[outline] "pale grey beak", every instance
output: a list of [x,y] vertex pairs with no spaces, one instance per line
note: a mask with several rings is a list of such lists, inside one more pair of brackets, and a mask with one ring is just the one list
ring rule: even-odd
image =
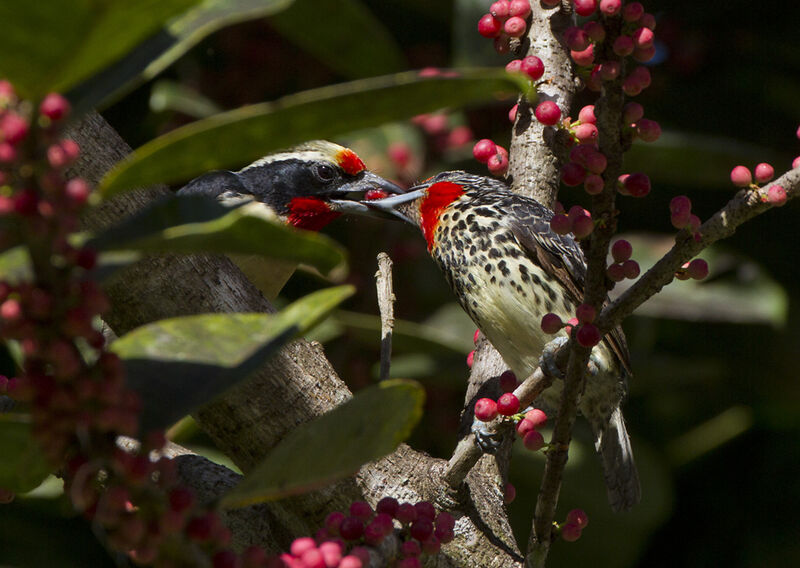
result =
[[403,194],[403,188],[369,171],[365,171],[357,179],[338,188],[331,196],[335,196],[350,197],[350,199],[331,199],[330,203],[336,211],[346,214],[353,214],[371,216],[382,216],[377,212],[372,210],[366,206],[364,201],[359,201],[355,199],[363,199],[364,194],[370,190],[381,190],[391,194]]
[[378,200],[362,201],[361,203],[373,211],[373,215],[379,213],[391,215],[411,224],[415,223],[403,213],[397,209],[397,207],[423,197],[426,192],[425,188],[398,195]]

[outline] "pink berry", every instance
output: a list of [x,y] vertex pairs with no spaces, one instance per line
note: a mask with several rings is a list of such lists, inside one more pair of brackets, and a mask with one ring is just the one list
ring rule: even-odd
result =
[[564,38],[565,42],[570,49],[574,51],[581,51],[591,46],[589,35],[584,30],[576,26],[573,26],[566,29],[564,33]]
[[612,16],[616,14],[621,10],[622,6],[622,0],[600,0],[600,5],[599,3],[600,11],[606,16]]
[[7,112],[4,114],[0,115],[0,139],[14,146],[23,140],[27,135],[29,126],[26,120],[14,112]]
[[597,141],[599,134],[597,127],[591,123],[583,123],[574,128],[574,134],[577,139],[579,144],[593,144]]
[[622,57],[629,55],[633,52],[635,45],[633,40],[630,36],[621,35],[616,38],[613,44],[612,49],[615,54]]
[[585,178],[584,183],[584,189],[588,195],[599,195],[603,191],[605,183],[603,179],[600,175],[596,174],[590,174]]
[[770,180],[774,177],[774,168],[770,164],[766,163],[759,163],[754,170],[754,176],[757,183],[764,183]]
[[738,187],[745,187],[749,186],[752,182],[752,176],[750,170],[744,166],[739,165],[733,168],[730,175],[730,178],[734,185]]
[[478,162],[485,163],[493,156],[497,153],[497,147],[495,143],[488,139],[482,139],[477,142],[473,148],[473,155]]
[[530,55],[521,60],[521,65],[520,70],[527,75],[531,80],[535,81],[541,78],[544,72],[544,65],[539,57]]
[[672,213],[687,213],[691,211],[691,200],[686,196],[681,195],[673,198],[670,202],[669,208]]
[[566,186],[573,187],[579,185],[585,180],[586,174],[586,170],[578,164],[574,162],[569,162],[562,166],[561,175],[561,180]]
[[509,483],[506,484],[504,494],[504,503],[509,504],[515,500],[516,496],[516,490],[513,484]]
[[596,43],[600,43],[604,41],[606,36],[606,32],[604,26],[600,23],[594,20],[590,20],[583,25],[583,29],[587,34],[592,42]]
[[407,503],[403,503],[398,506],[395,516],[398,521],[404,524],[410,523],[416,520],[418,514],[413,504]]
[[414,522],[413,522],[410,528],[410,535],[414,538],[421,542],[425,541],[433,535],[434,529],[433,522],[427,518],[419,518]]
[[363,568],[364,565],[361,559],[354,555],[347,555],[342,558],[340,564],[339,562],[338,568]]
[[656,29],[656,21],[654,15],[650,13],[645,12],[639,20],[639,24],[652,30]]
[[473,335],[473,342],[476,346],[477,344],[480,336],[480,332],[481,333],[479,329],[476,329]]
[[412,154],[410,146],[404,142],[394,142],[388,146],[387,153],[390,160],[398,167],[403,168],[407,166],[411,160]]
[[629,76],[635,78],[639,85],[643,89],[649,87],[651,83],[651,76],[650,72],[647,68],[642,66],[638,66],[631,72]]
[[511,37],[521,37],[526,32],[527,25],[524,19],[518,16],[514,16],[507,19],[503,27],[506,34]]
[[[608,162],[604,154],[598,151],[591,151],[586,155],[585,164],[586,169],[594,174],[601,174],[606,170]],[[595,150],[591,146],[590,149]]]
[[579,110],[578,119],[583,123],[596,124],[595,109],[595,105],[586,105]]
[[514,372],[510,370],[506,370],[501,374],[499,378],[499,382],[501,390],[505,393],[510,393],[515,390],[519,383],[516,376]]
[[629,102],[624,106],[623,111],[623,122],[627,124],[635,123],[641,119],[644,115],[644,110],[642,105],[638,103],[634,102]]
[[566,518],[566,523],[571,523],[576,525],[582,529],[588,525],[588,516],[583,509],[573,509],[568,512]]
[[796,169],[796,168],[800,167],[800,156],[797,156],[792,162],[792,169]]
[[638,137],[645,142],[654,142],[661,136],[661,128],[658,122],[649,119],[641,118],[636,125]]
[[502,20],[506,19],[509,15],[509,9],[510,5],[508,0],[500,0],[495,2],[491,5],[489,9],[489,13],[496,18]]
[[319,549],[323,557],[326,568],[338,566],[342,558],[342,547],[340,543],[332,541],[321,542]]
[[547,420],[547,416],[545,412],[539,409],[534,408],[525,414],[525,419],[531,422],[536,430],[537,429],[544,425]]
[[630,195],[634,197],[643,197],[650,193],[651,188],[650,179],[646,174],[637,172],[629,175],[625,180],[624,183],[625,188]]
[[691,278],[697,280],[701,280],[707,277],[709,270],[708,263],[704,260],[699,258],[693,260],[689,263],[687,268],[687,272]]
[[635,22],[639,20],[644,13],[644,9],[643,5],[639,2],[631,2],[626,4],[623,8],[623,19],[627,22]]
[[415,509],[417,512],[417,519],[426,518],[432,521],[436,518],[436,510],[433,504],[428,501],[420,501],[414,505]]
[[632,33],[632,38],[637,49],[645,49],[651,47],[653,44],[654,39],[654,35],[653,31],[646,27],[640,27]]
[[770,204],[777,207],[783,206],[787,200],[787,195],[785,190],[782,186],[778,185],[774,185],[769,188],[767,195],[767,199]]
[[506,64],[505,68],[507,72],[521,72],[522,59],[515,59]]
[[512,393],[505,393],[500,396],[497,402],[497,410],[500,415],[506,416],[510,416],[518,412],[520,405],[519,399]]
[[626,95],[631,96],[635,96],[641,93],[643,88],[637,78],[633,76],[629,76],[624,79],[622,86],[623,91]]
[[574,50],[570,51],[570,55],[573,60],[576,64],[580,66],[587,67],[592,65],[594,61],[594,45],[592,44],[587,47],[586,49],[578,51]]
[[478,27],[478,31],[481,36],[488,38],[495,38],[499,36],[503,27],[501,22],[490,14],[486,14],[479,20]]
[[561,109],[552,101],[543,101],[537,105],[534,113],[538,121],[547,126],[552,126],[557,123],[561,116]]
[[656,53],[656,49],[654,45],[644,48],[636,48],[633,53],[632,56],[635,61],[642,63],[646,63],[652,60]]
[[316,543],[313,538],[309,537],[301,537],[296,539],[291,543],[290,548],[290,553],[294,556],[299,557],[303,555],[307,550],[316,549]]
[[571,523],[567,523],[561,527],[561,536],[563,540],[569,542],[573,542],[579,539],[581,535],[582,529],[577,524]]
[[525,19],[531,12],[531,6],[529,0],[511,0],[509,7],[509,16],[515,16]]
[[523,418],[516,426],[516,431],[519,436],[523,437],[530,431],[535,430],[535,426],[532,422],[528,420]]
[[468,368],[472,368],[474,360],[475,351],[474,350],[469,352],[466,359],[466,363],[468,367]]
[[517,113],[518,109],[518,104],[515,104],[509,111],[508,115],[509,121],[513,124],[516,120]]
[[486,422],[490,421],[497,417],[498,413],[497,404],[494,400],[487,398],[482,398],[475,402],[475,415],[476,419]]
[[591,304],[581,303],[576,309],[576,317],[580,323],[592,323],[596,316],[596,310]]
[[622,265],[618,263],[615,263],[610,265],[607,269],[607,277],[614,282],[619,282],[625,279],[625,274]]
[[601,338],[598,328],[592,324],[587,323],[582,325],[578,330],[576,334],[576,338],[579,344],[585,347],[592,347],[598,344]]
[[70,110],[70,104],[64,97],[57,93],[51,93],[46,95],[39,107],[39,112],[53,121],[58,121],[67,116]]
[[640,266],[635,260],[629,259],[621,263],[623,272],[625,277],[629,279],[634,279],[638,277],[640,273]]
[[351,504],[349,510],[351,516],[365,521],[370,519],[373,515],[373,511],[370,505],[364,501],[356,501]]
[[523,438],[523,443],[526,449],[533,451],[537,451],[544,447],[544,437],[538,430],[532,430],[527,432]]
[[508,170],[509,165],[508,156],[498,153],[489,158],[487,162],[487,167],[492,174],[498,176],[504,175]]
[[553,216],[550,222],[550,226],[553,231],[558,234],[563,235],[568,234],[571,230],[572,224],[570,220],[566,215],[562,214],[557,214]]
[[604,81],[610,81],[614,80],[619,76],[621,69],[621,65],[619,61],[608,61],[601,64],[599,68],[599,72],[600,78]]
[[[558,332],[562,327],[563,323],[560,317],[556,314],[552,313],[549,313],[542,317],[541,323],[541,327],[544,332],[548,334],[553,334]],[[568,217],[561,215],[566,219]]]
[[590,73],[588,78],[584,78],[584,82],[586,87],[589,91],[598,92],[602,91],[602,79],[600,71],[602,66],[599,64],[595,64]]
[[597,7],[597,0],[574,0],[574,8],[576,13],[581,16],[587,17],[594,13]]
[[590,217],[583,215],[573,219],[572,224],[572,232],[575,238],[580,240],[589,236],[594,231],[594,223]]
[[615,241],[611,248],[611,253],[615,262],[620,263],[630,259],[632,254],[632,246],[630,242],[624,239]]

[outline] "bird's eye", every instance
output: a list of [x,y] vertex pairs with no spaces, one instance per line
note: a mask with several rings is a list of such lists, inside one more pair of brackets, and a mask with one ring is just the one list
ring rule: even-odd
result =
[[328,165],[320,164],[315,167],[315,174],[321,181],[326,182],[332,181],[336,177],[336,173],[333,167]]

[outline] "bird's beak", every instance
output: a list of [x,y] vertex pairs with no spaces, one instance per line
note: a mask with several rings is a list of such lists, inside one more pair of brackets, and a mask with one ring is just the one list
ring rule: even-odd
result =
[[365,205],[362,200],[367,192],[371,190],[380,190],[390,194],[403,194],[403,188],[369,171],[365,171],[355,180],[341,186],[332,194],[329,202],[334,210],[346,214],[352,214],[372,216],[382,216]]
[[426,193],[426,189],[420,189],[382,199],[366,201],[360,202],[365,206],[372,211],[372,215],[391,215],[413,225],[413,221],[397,208],[402,205],[423,197]]

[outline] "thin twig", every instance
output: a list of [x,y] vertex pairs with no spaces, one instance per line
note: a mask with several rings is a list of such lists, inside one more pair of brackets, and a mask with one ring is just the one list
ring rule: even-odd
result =
[[390,370],[392,345],[392,337],[394,322],[394,303],[396,299],[393,291],[392,268],[392,261],[387,253],[382,252],[377,255],[378,267],[376,274],[377,295],[381,321],[381,341],[380,364],[380,381],[389,379]]

